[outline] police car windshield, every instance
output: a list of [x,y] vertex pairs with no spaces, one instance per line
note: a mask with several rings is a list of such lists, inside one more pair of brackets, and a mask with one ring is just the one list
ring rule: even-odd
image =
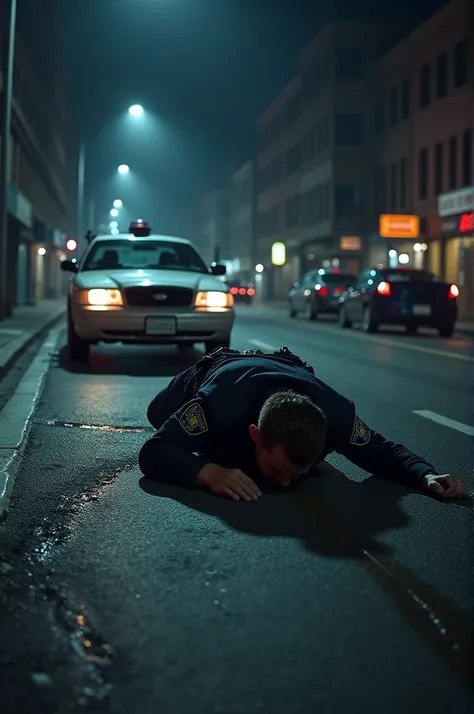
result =
[[126,238],[110,240],[95,240],[82,266],[82,271],[105,270],[169,270],[208,273],[208,269],[194,248],[189,244],[156,239],[135,239]]

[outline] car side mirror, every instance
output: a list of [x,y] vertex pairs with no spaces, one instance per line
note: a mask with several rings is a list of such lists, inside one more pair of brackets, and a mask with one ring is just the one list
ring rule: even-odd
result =
[[213,275],[218,276],[222,276],[226,275],[226,266],[221,264],[213,263],[211,265],[211,271]]
[[76,261],[70,260],[63,260],[60,265],[62,271],[67,272],[77,273],[78,268],[77,263]]

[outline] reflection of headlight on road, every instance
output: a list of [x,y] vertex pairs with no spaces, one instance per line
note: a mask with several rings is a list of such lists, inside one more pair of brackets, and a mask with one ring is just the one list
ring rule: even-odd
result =
[[195,307],[219,308],[232,307],[234,303],[233,297],[230,293],[215,291],[207,291],[205,292],[198,292],[196,296],[195,303]]
[[113,289],[92,289],[87,292],[87,301],[89,305],[100,306],[122,306],[123,304],[122,296],[119,290]]

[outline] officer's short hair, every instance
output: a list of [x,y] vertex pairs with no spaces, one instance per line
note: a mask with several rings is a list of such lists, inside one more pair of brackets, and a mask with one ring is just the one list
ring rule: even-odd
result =
[[308,396],[289,390],[274,393],[266,399],[259,414],[258,425],[262,446],[266,449],[270,449],[276,445],[281,445],[289,461],[296,466],[306,466],[316,462],[321,458],[325,448],[327,425],[327,421],[323,412]]

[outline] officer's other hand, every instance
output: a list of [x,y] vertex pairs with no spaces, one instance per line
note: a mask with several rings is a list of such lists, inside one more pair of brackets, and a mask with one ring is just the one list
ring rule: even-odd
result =
[[260,490],[253,480],[248,477],[245,473],[238,469],[232,469],[223,467],[216,464],[207,464],[199,473],[197,479],[197,484],[207,487],[213,493],[217,495],[230,498],[234,500],[242,500],[249,501],[256,500],[262,495]]
[[469,498],[470,495],[465,485],[450,474],[439,475],[429,474],[423,478],[423,486],[428,492],[439,497],[443,500]]

